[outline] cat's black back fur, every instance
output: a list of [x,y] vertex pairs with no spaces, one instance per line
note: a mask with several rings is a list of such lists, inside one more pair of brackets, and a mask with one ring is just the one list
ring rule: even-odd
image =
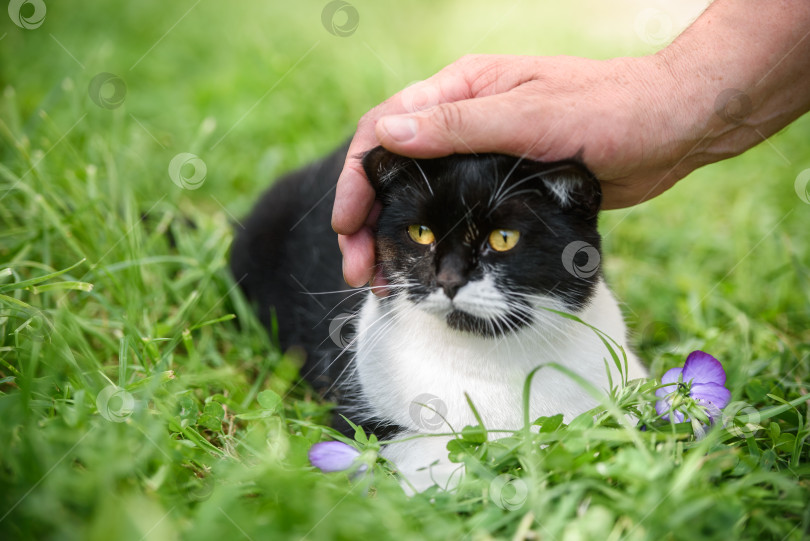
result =
[[[238,227],[231,254],[231,273],[255,308],[263,325],[270,331],[275,314],[280,345],[283,350],[296,346],[302,347],[308,355],[300,373],[318,389],[328,388],[343,368],[341,361],[328,368],[341,349],[330,337],[330,322],[338,315],[353,312],[355,303],[361,300],[362,295],[351,296],[342,277],[342,259],[335,234],[330,225],[336,180],[341,170],[347,150],[345,146],[326,158],[294,172],[278,180],[260,199],[249,216]],[[333,339],[340,341],[341,329],[333,329]]]

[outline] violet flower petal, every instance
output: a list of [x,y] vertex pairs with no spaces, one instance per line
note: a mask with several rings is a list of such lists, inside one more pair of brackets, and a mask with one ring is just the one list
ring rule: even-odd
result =
[[655,395],[659,398],[663,398],[677,389],[677,385],[674,384],[678,382],[678,378],[681,374],[682,368],[670,368],[661,378],[661,383],[672,383],[673,385],[666,385],[655,390]]
[[663,386],[656,390],[656,395],[659,399],[655,405],[656,412],[665,420],[672,418],[676,422],[682,422],[689,417],[679,411],[670,411],[671,405],[670,395],[678,390],[675,384],[680,378],[689,387],[689,396],[705,408],[707,414],[713,423],[721,414],[721,410],[729,404],[731,393],[725,386],[726,376],[721,364],[716,358],[700,350],[696,350],[689,354],[683,368],[673,368],[666,372],[661,379]]
[[661,379],[662,383],[666,384],[671,383],[677,383],[680,375],[684,369],[681,367],[677,367],[669,370],[663,375]]
[[671,406],[668,400],[658,400],[655,404],[655,410],[658,415],[663,415],[668,412]]
[[683,369],[679,367],[677,368],[673,368],[667,371],[661,378],[662,384],[673,384],[671,385],[667,385],[656,390],[656,396],[662,398],[676,390],[677,386],[675,385],[678,381]]
[[680,423],[684,421],[684,414],[677,410],[670,411],[671,407],[670,401],[665,399],[656,401],[655,408],[658,415],[662,415],[662,420],[669,420],[672,415],[672,420],[676,423]]
[[327,473],[347,470],[352,466],[355,459],[360,455],[359,451],[347,444],[337,441],[329,441],[314,444],[309,451],[308,456],[311,464],[322,471]]
[[689,354],[683,368],[683,379],[685,383],[714,383],[722,386],[726,380],[726,375],[720,362],[712,356],[700,350],[696,350]]
[[723,408],[729,403],[731,395],[730,391],[723,386],[715,383],[697,383],[692,385],[690,395],[694,398],[701,401],[710,403],[719,409]]

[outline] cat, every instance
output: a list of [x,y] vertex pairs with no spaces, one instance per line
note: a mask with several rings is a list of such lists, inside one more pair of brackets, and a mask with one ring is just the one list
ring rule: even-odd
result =
[[[389,294],[381,298],[366,289],[348,291],[342,279],[341,255],[330,223],[332,196],[347,150],[345,146],[323,160],[282,178],[262,197],[234,239],[231,271],[269,330],[275,316],[281,348],[300,346],[307,352],[301,375],[338,404],[337,412],[383,438],[394,439],[382,451],[415,490],[454,483],[459,465],[448,462],[446,446],[450,436],[401,439],[409,435],[445,433],[478,423],[466,397],[470,398],[487,429],[515,430],[523,425],[522,390],[528,373],[543,363],[559,363],[603,390],[610,386],[605,361],[611,356],[593,329],[558,313],[571,313],[622,345],[627,355],[627,380],[647,376],[647,371],[627,346],[626,329],[618,304],[602,279],[600,239],[596,224],[602,196],[598,180],[576,159],[545,163],[499,154],[457,155],[433,159],[406,159],[377,146],[362,157],[363,168],[382,206],[375,232],[377,263]],[[546,367],[535,374],[531,388],[530,419],[562,413],[567,421],[599,403],[583,387],[561,371]],[[335,426],[350,436],[351,428],[337,415]],[[621,380],[616,369],[611,367],[613,383]]]

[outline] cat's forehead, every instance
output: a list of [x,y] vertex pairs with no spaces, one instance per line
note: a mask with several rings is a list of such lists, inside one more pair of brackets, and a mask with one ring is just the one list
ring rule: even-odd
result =
[[505,156],[455,156],[442,160],[437,160],[424,163],[414,160],[414,166],[424,171],[426,176],[432,176],[436,178],[440,191],[457,192],[463,191],[474,192],[493,192],[500,186],[507,185],[515,181],[516,175],[509,163],[515,161]]
[[554,213],[562,210],[590,221],[595,220],[601,201],[601,192],[598,182],[577,159],[546,163],[501,154],[455,155],[432,159],[415,159],[393,154],[381,147],[377,147],[365,155],[363,162],[368,178],[385,208],[398,208],[404,213],[411,210],[429,211],[449,220],[490,218],[498,214],[525,213],[527,205]]
[[520,212],[527,200],[537,201],[551,198],[548,190],[543,188],[537,174],[520,169],[516,159],[505,156],[465,156],[431,161],[427,163],[413,160],[411,168],[399,170],[401,186],[415,198],[413,202],[428,207],[450,219],[457,220],[462,219],[468,223],[495,216],[499,214]]
[[481,204],[501,187],[508,186],[511,182],[503,168],[493,160],[475,159],[471,157],[449,157],[444,159],[430,160],[410,160],[387,172],[382,180],[389,190],[410,194],[423,202],[431,201],[438,204],[452,204],[456,206],[460,203]]

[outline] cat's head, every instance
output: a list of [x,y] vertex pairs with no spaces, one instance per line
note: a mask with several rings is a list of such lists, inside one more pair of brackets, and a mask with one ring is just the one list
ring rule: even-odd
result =
[[457,155],[434,159],[414,159],[398,156],[378,146],[363,157],[364,169],[383,206],[376,231],[377,261],[390,285],[391,296],[404,298],[458,331],[496,337],[533,323],[541,306],[576,313],[587,304],[599,279],[600,239],[597,229],[597,217],[601,201],[600,183],[577,160],[543,163],[497,154]]

